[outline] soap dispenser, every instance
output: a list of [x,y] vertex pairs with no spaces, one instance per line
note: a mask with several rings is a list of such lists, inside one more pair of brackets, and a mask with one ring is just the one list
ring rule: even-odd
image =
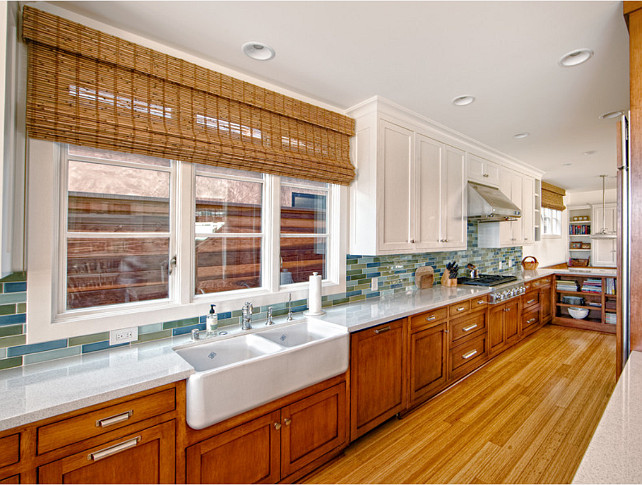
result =
[[216,313],[214,308],[216,305],[211,303],[211,307],[209,313],[206,317],[206,331],[209,333],[213,333],[217,330],[218,326],[218,321]]

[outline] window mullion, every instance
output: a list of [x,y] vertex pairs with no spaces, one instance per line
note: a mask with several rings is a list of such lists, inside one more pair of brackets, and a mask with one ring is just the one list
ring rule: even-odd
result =
[[265,175],[265,192],[263,211],[263,228],[264,239],[262,261],[264,288],[270,292],[278,292],[280,284],[280,246],[279,242],[280,224],[280,177],[271,175]]
[[176,221],[173,239],[176,241],[177,269],[174,280],[176,292],[175,301],[185,305],[193,300],[195,289],[195,276],[196,272],[195,261],[195,230],[193,222],[195,218],[195,180],[193,163],[173,162],[178,164],[176,182]]

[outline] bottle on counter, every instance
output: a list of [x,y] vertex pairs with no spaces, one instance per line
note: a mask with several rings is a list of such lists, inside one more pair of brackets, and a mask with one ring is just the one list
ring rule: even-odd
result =
[[214,332],[217,330],[218,326],[218,320],[217,315],[215,311],[215,304],[211,304],[211,307],[209,313],[206,317],[206,330],[209,334],[209,332]]

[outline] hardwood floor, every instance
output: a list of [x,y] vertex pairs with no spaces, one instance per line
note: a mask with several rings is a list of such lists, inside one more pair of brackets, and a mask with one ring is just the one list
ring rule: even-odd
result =
[[548,325],[519,344],[508,350],[477,372],[400,420],[393,418],[353,443],[345,450],[345,454],[307,478],[307,483],[567,483],[571,481],[615,384],[615,335]]

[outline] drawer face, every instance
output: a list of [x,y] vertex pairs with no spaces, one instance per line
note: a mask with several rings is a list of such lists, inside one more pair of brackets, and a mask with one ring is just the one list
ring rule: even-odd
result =
[[469,336],[473,335],[486,328],[486,324],[485,313],[479,312],[472,315],[453,320],[450,323],[450,331],[452,342],[455,343],[463,342]]
[[488,303],[488,295],[483,295],[483,296],[475,298],[470,300],[471,308],[473,311],[478,309],[487,307]]
[[486,354],[486,337],[481,337],[470,341],[472,342],[465,343],[451,350],[451,367],[453,371],[462,366],[482,357]]
[[7,466],[16,463],[20,460],[20,433],[7,436],[0,439],[0,467]]
[[471,300],[467,300],[449,306],[449,316],[454,317],[467,313],[471,308]]
[[522,296],[522,300],[524,307],[525,311],[526,310],[530,307],[539,303],[539,298],[540,294],[539,291],[533,291],[526,293]]
[[548,286],[550,286],[551,282],[550,278],[546,277],[548,278],[544,278],[536,280],[532,282],[532,287],[535,288],[540,288]]
[[77,442],[156,416],[175,409],[175,389],[167,389],[167,390],[107,407],[40,427],[37,431],[38,443],[37,452],[41,454]]
[[442,307],[420,314],[411,317],[411,329],[422,327],[426,325],[442,321],[448,317],[448,307]]
[[525,312],[522,317],[522,328],[525,329],[533,325],[536,325],[540,321],[539,308],[534,310]]

